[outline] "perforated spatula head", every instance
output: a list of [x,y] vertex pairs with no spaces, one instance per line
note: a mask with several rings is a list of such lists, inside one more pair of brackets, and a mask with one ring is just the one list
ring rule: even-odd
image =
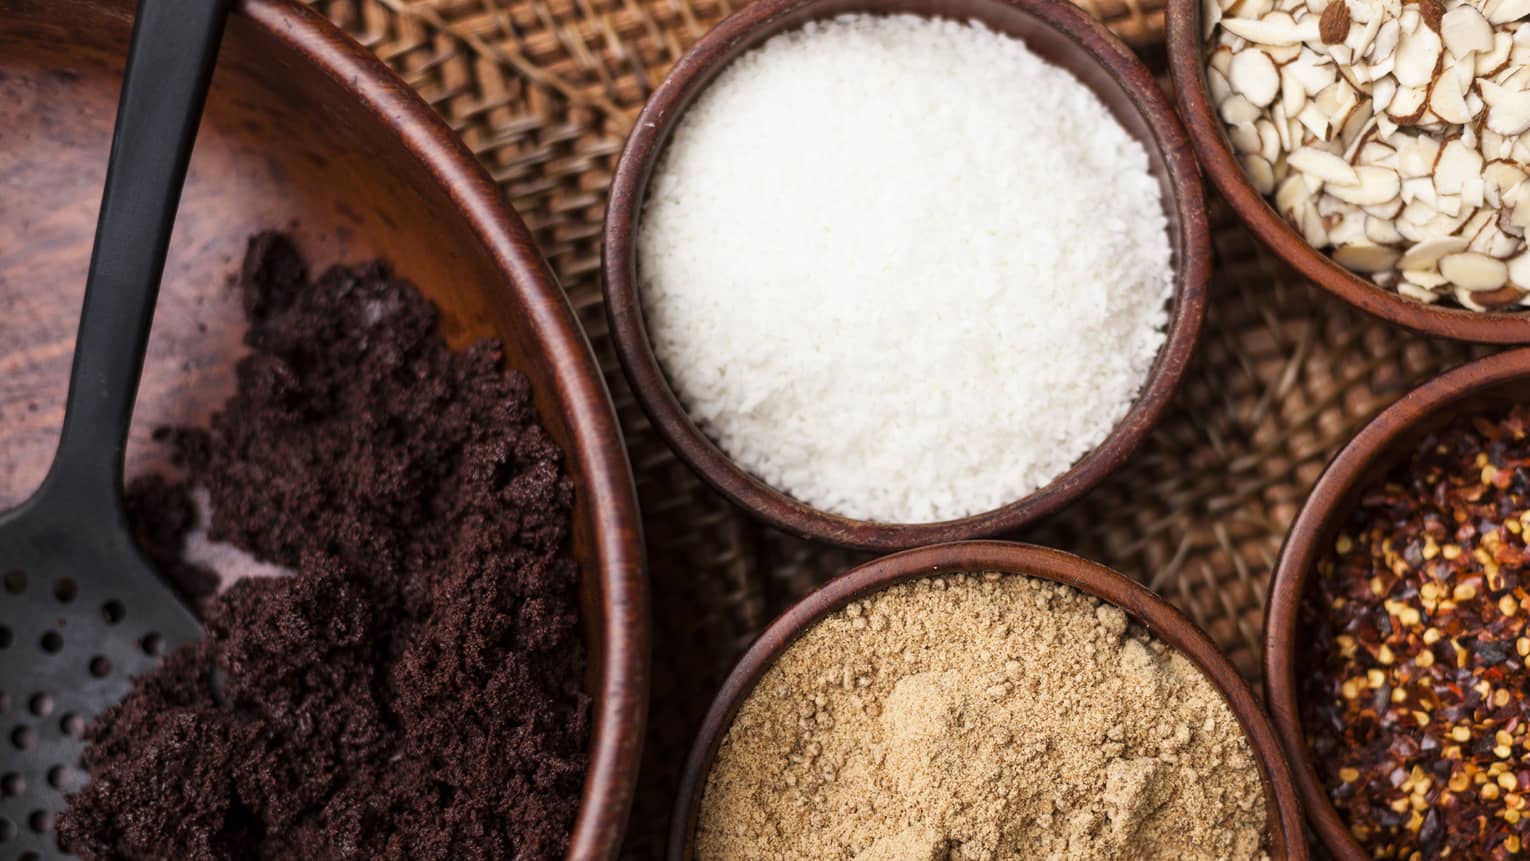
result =
[[98,512],[76,514],[56,506],[36,506],[0,519],[0,559],[5,560],[0,607],[0,692],[6,749],[0,774],[0,834],[11,835],[0,847],[0,858],[64,857],[55,840],[53,820],[64,807],[65,794],[82,786],[82,729],[88,720],[126,695],[132,678],[150,669],[163,652],[200,637],[200,623],[141,557],[123,525]]
[[122,506],[123,453],[169,238],[229,4],[228,0],[139,0],[75,349],[64,423],[54,463],[41,488],[19,508],[0,517],[0,751],[0,861],[68,858],[52,828],[66,796],[83,782],[79,767],[84,723],[127,693],[131,678],[150,668],[160,653],[201,636],[198,621],[141,556],[132,539]]

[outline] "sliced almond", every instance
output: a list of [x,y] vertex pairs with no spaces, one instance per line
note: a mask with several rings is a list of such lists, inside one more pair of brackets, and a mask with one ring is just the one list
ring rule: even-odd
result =
[[1506,310],[1522,303],[1526,296],[1530,294],[1509,283],[1497,290],[1472,292],[1469,298],[1479,306],[1490,311]]
[[1524,247],[1522,238],[1508,234],[1494,227],[1491,231],[1492,240],[1486,253],[1498,259],[1507,259],[1518,253]]
[[1426,101],[1429,95],[1428,89],[1422,87],[1399,87],[1389,104],[1385,114],[1399,124],[1407,125],[1417,122],[1426,109]]
[[1485,182],[1480,175],[1463,180],[1460,194],[1464,205],[1475,208],[1485,206]]
[[1509,224],[1513,227],[1523,230],[1530,227],[1530,180],[1519,184],[1502,194],[1502,207],[1507,211]]
[[1469,240],[1475,236],[1486,226],[1494,220],[1493,213],[1485,210],[1473,211],[1469,218],[1464,220],[1455,235]]
[[1234,91],[1241,94],[1257,107],[1263,108],[1273,102],[1280,89],[1280,75],[1275,63],[1263,50],[1247,49],[1234,55],[1229,70],[1228,79]]
[[1511,154],[1514,140],[1489,129],[1483,128],[1478,148],[1486,160],[1496,160],[1505,158]]
[[1367,216],[1365,223],[1365,234],[1368,239],[1377,244],[1389,246],[1398,246],[1407,243],[1397,230],[1392,219],[1373,216]]
[[1454,56],[1459,58],[1473,52],[1487,52],[1493,48],[1494,40],[1493,27],[1475,7],[1470,5],[1461,5],[1445,13],[1441,22],[1440,35],[1445,48]]
[[1311,200],[1312,194],[1300,177],[1293,176],[1280,183],[1275,196],[1276,209],[1289,220],[1295,220],[1295,216],[1299,215],[1304,204]]
[[1465,99],[1466,92],[1471,83],[1470,64],[1462,64],[1448,67],[1437,77],[1431,90],[1428,105],[1432,112],[1446,122],[1458,125],[1471,122],[1473,115]]
[[1455,195],[1460,193],[1464,181],[1468,179],[1480,178],[1484,163],[1481,155],[1466,146],[1459,137],[1446,143],[1442,149],[1433,169],[1434,184],[1437,192],[1443,195]]
[[1318,39],[1317,19],[1309,18],[1297,23],[1289,14],[1282,12],[1272,12],[1258,19],[1226,18],[1220,23],[1224,30],[1252,42],[1270,45],[1289,45]]
[[1234,94],[1222,103],[1220,107],[1220,113],[1224,122],[1230,125],[1236,125],[1252,123],[1262,115],[1260,109],[1245,97],[1239,94]]
[[[1372,16],[1366,21],[1357,16],[1352,19],[1363,26],[1350,28],[1350,32],[1344,43],[1350,48],[1357,63],[1364,66],[1370,58],[1370,46],[1379,33],[1385,19],[1382,14],[1374,12],[1366,12]],[[1365,10],[1371,9],[1365,2],[1358,2],[1354,8]]]
[[1406,145],[1398,148],[1398,170],[1405,177],[1418,177],[1431,175],[1434,164],[1440,152],[1440,144],[1433,137],[1419,136]]
[[1495,290],[1507,283],[1508,273],[1505,263],[1487,255],[1475,252],[1462,252],[1443,256],[1439,262],[1440,272],[1458,288],[1474,292],[1479,291]]
[[1357,104],[1349,113],[1343,122],[1339,131],[1340,142],[1347,152],[1353,149],[1357,144],[1374,135],[1380,134],[1378,122],[1368,104]]
[[1283,105],[1278,103],[1271,108],[1271,120],[1275,127],[1282,149],[1289,151],[1301,140],[1301,124],[1286,114]]
[[1305,87],[1299,79],[1292,73],[1288,71],[1294,63],[1281,68],[1281,103],[1288,116],[1298,114],[1306,104],[1307,94]]
[[1489,129],[1499,134],[1507,136],[1517,136],[1530,129],[1530,90],[1510,90],[1492,82],[1484,80],[1479,85],[1484,101],[1488,106],[1486,124]]
[[1355,169],[1338,155],[1315,147],[1301,147],[1287,157],[1287,164],[1293,169],[1319,177],[1326,183],[1356,187],[1361,186],[1361,177]]
[[1268,195],[1274,192],[1276,187],[1275,176],[1271,164],[1258,155],[1247,155],[1242,157],[1240,161],[1251,184],[1261,195]]
[[1524,252],[1510,259],[1506,262],[1508,277],[1512,284],[1525,289],[1530,289],[1530,252]]
[[1396,288],[1399,294],[1405,297],[1424,304],[1431,304],[1438,301],[1439,297],[1435,292],[1412,283],[1404,279]]
[[1333,132],[1330,122],[1330,118],[1316,102],[1309,102],[1298,115],[1297,119],[1304,128],[1320,141],[1327,141],[1331,139]]
[[1279,136],[1276,130],[1274,123],[1268,120],[1261,119],[1256,125],[1259,142],[1258,152],[1264,159],[1272,164],[1277,163],[1283,151]]
[[1501,25],[1516,21],[1530,14],[1530,0],[1500,0],[1492,9],[1487,11],[1487,18],[1492,25]]
[[1398,123],[1391,117],[1389,113],[1383,113],[1376,116],[1378,132],[1384,139],[1388,139],[1398,131]]
[[1474,62],[1476,76],[1491,76],[1500,72],[1509,61],[1511,50],[1513,46],[1513,38],[1509,33],[1497,32],[1494,36],[1491,48],[1477,55]]
[[1367,242],[1345,244],[1337,247],[1332,254],[1333,259],[1350,270],[1365,273],[1374,273],[1392,269],[1400,255],[1396,249]]
[[1241,155],[1246,154],[1259,154],[1261,149],[1261,140],[1256,126],[1252,123],[1246,123],[1228,128],[1228,137],[1235,150]]
[[1448,279],[1433,269],[1427,270],[1402,270],[1404,279],[1424,288],[1437,288],[1449,283]]
[[1371,97],[1373,109],[1379,112],[1387,111],[1398,89],[1395,79],[1389,77],[1385,77],[1375,83],[1372,89]]
[[1271,12],[1275,5],[1274,0],[1235,0],[1226,10],[1227,17],[1246,19],[1259,19]]
[[1337,73],[1331,64],[1322,64],[1320,56],[1305,46],[1296,59],[1285,67],[1294,79],[1300,83],[1308,95],[1315,95],[1334,83]]
[[1298,220],[1306,243],[1316,248],[1324,247],[1327,243],[1327,231],[1322,218],[1317,211],[1316,207],[1309,202],[1303,208]]
[[1413,245],[1403,255],[1398,264],[1400,269],[1407,270],[1428,269],[1433,268],[1442,257],[1464,251],[1469,243],[1466,239],[1458,237],[1444,237],[1424,241]]
[[1202,7],[1202,39],[1210,39],[1216,31],[1218,23],[1222,20],[1223,12],[1219,0],[1203,0]]
[[1500,194],[1513,188],[1518,185],[1526,179],[1526,172],[1514,163],[1501,160],[1495,160],[1487,163],[1483,169],[1482,174],[1484,180],[1490,188],[1495,188]]
[[1326,220],[1328,224],[1328,243],[1334,247],[1356,244],[1363,245],[1372,245],[1365,234],[1365,216],[1357,210],[1352,209],[1333,216],[1329,216]]
[[1349,33],[1351,25],[1351,14],[1347,3],[1342,0],[1329,3],[1320,16],[1319,32],[1322,43],[1333,45],[1344,42]]
[[1362,206],[1385,203],[1397,197],[1400,190],[1400,180],[1395,172],[1384,168],[1362,166],[1354,169],[1359,181],[1358,185],[1332,184],[1325,187],[1326,193],[1342,201]]
[[[1400,195],[1401,199],[1410,204],[1416,201],[1427,205],[1432,209],[1437,209],[1438,194],[1434,184],[1432,174],[1422,177],[1413,177],[1402,180]],[[1422,223],[1433,217],[1432,212],[1427,218],[1421,219],[1414,218],[1418,223]]]
[[1367,52],[1369,58],[1374,61],[1390,58],[1398,44],[1400,33],[1399,22],[1394,18],[1389,18],[1381,24]]
[[1401,86],[1425,88],[1433,81],[1441,58],[1442,44],[1439,35],[1427,27],[1422,27],[1412,33],[1402,33],[1396,53],[1396,61],[1392,74]]
[[1395,171],[1396,150],[1385,144],[1375,140],[1370,140],[1360,146],[1354,160],[1356,164],[1386,168]]

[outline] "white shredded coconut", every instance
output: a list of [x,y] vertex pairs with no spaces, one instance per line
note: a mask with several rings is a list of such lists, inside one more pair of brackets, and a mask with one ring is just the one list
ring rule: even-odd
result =
[[653,176],[639,229],[639,278],[647,322],[657,357],[690,415],[741,467],[797,499],[840,515],[887,522],[927,522],[983,512],[1016,500],[1047,484],[1103,440],[1128,410],[1163,342],[1173,275],[1166,219],[1146,153],[1082,83],[1031,53],[1022,42],[976,25],[911,16],[846,16],[781,34],[732,63],[688,109]]

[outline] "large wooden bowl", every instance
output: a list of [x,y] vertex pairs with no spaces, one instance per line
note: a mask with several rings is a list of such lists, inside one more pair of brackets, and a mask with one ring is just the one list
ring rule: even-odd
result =
[[1268,852],[1271,858],[1304,861],[1308,856],[1296,791],[1277,736],[1245,682],[1212,641],[1179,611],[1141,585],[1100,564],[1056,550],[1013,542],[978,541],[949,543],[897,553],[856,567],[790,607],[762,633],[726,680],[708,712],[685,764],[668,846],[668,861],[691,861],[694,857],[694,835],[708,776],[722,740],[737,713],[760,679],[792,644],[816,624],[853,601],[902,582],[940,574],[983,571],[1026,575],[1065,584],[1120,608],[1195,664],[1220,692],[1245,732],[1260,771],[1268,806]]
[[[680,457],[726,498],[768,523],[803,537],[854,548],[881,551],[1008,533],[1058,509],[1098,483],[1126,459],[1161,414],[1179,383],[1201,326],[1212,258],[1200,177],[1182,127],[1143,63],[1100,23],[1064,0],[758,0],[714,27],[678,63],[646,103],[620,156],[610,192],[602,249],[602,272],[612,333],[620,360],[640,404]],[[1018,37],[1046,61],[1065,69],[1094,92],[1129,133],[1143,144],[1160,187],[1169,227],[1175,277],[1167,337],[1131,409],[1101,443],[1053,481],[1025,497],[988,512],[942,522],[899,524],[851,519],[816,509],[764,483],[733,462],[688,416],[655,357],[647,332],[638,288],[636,235],[647,184],[668,140],[684,111],[729,62],[775,35],[808,22],[851,12],[907,13],[977,21],[998,32]]]
[[[510,365],[530,375],[541,420],[563,450],[577,490],[571,549],[581,569],[581,596],[595,715],[590,764],[569,858],[615,858],[633,792],[646,707],[648,671],[648,626],[640,531],[633,486],[614,411],[586,338],[527,231],[449,128],[398,77],[314,12],[291,0],[243,0],[229,24],[171,246],[130,445],[129,476],[152,468],[159,453],[147,436],[156,425],[201,423],[232,391],[232,361],[241,351],[242,313],[226,282],[252,233],[272,227],[290,228],[315,267],[385,256],[442,308],[442,330],[455,346],[488,336],[502,339]],[[131,0],[0,0],[0,509],[17,503],[40,481],[56,440],[133,6]],[[0,715],[6,734],[22,708]],[[19,649],[7,649],[0,660],[24,660]]]
[[1358,499],[1430,433],[1460,417],[1523,403],[1530,397],[1530,348],[1496,354],[1446,372],[1413,390],[1366,425],[1335,457],[1317,482],[1286,538],[1270,586],[1265,628],[1264,673],[1267,703],[1290,761],[1310,822],[1331,854],[1341,861],[1361,861],[1370,857],[1349,832],[1315,772],[1301,722],[1298,643],[1306,633],[1298,628],[1305,593],[1315,566],[1332,545]]
[[1177,101],[1204,171],[1244,224],[1273,252],[1309,280],[1353,306],[1383,320],[1420,333],[1484,343],[1530,343],[1530,310],[1517,312],[1480,312],[1420,303],[1383,288],[1337,264],[1327,254],[1312,247],[1249,182],[1235,157],[1223,123],[1212,106],[1206,79],[1201,0],[1168,0],[1166,28],[1169,65]]

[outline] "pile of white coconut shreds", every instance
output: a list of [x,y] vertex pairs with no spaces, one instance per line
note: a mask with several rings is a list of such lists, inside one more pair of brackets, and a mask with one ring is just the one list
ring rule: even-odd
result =
[[1033,54],[1019,41],[972,24],[907,16],[847,16],[779,35],[731,64],[686,112],[655,173],[640,222],[638,273],[646,318],[657,357],[688,412],[737,464],[800,501],[844,516],[887,522],[930,522],[986,511],[1021,498],[1048,483],[1102,441],[1130,408],[1163,342],[1172,280],[1170,243],[1160,192],[1144,150],[1082,83]]

